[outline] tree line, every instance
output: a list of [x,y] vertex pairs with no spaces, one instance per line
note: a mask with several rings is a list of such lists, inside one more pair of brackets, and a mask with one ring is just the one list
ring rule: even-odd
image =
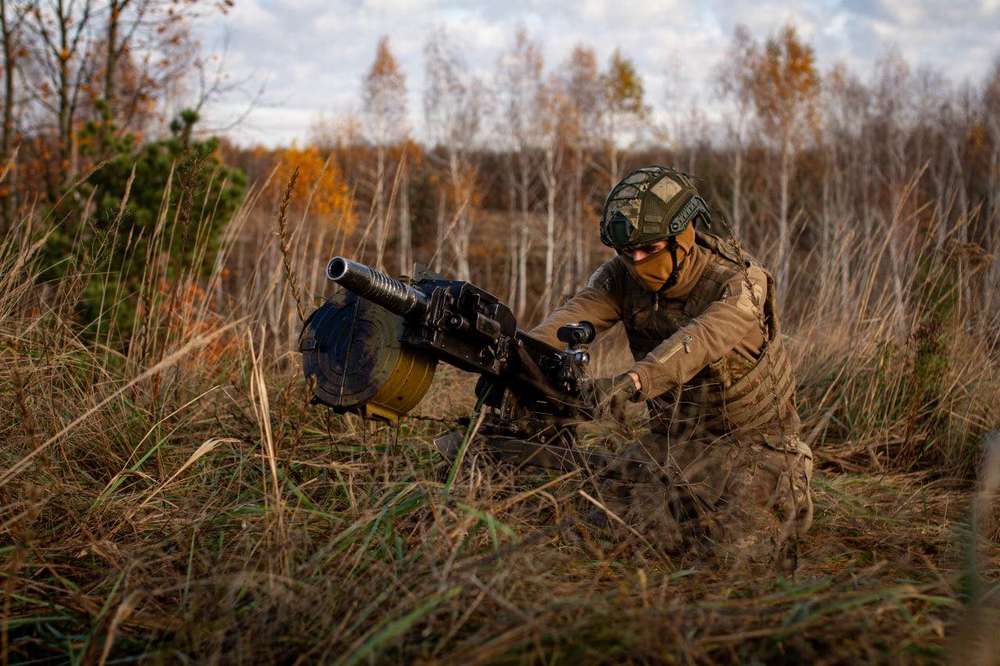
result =
[[[932,235],[935,247],[962,243],[983,259],[996,256],[1000,175],[1000,61],[982,81],[956,83],[934,68],[913,66],[891,48],[865,73],[840,64],[821,69],[813,49],[790,24],[761,39],[738,27],[713,70],[711,97],[714,118],[694,104],[669,118],[657,113],[634,63],[619,50],[602,63],[590,46],[579,44],[560,63],[546,64],[538,40],[519,30],[487,79],[471,74],[461,49],[443,33],[431,34],[424,47],[421,142],[408,122],[406,77],[385,36],[360,84],[361,112],[317,121],[309,134],[312,171],[340,184],[338,210],[349,197],[351,214],[337,217],[350,226],[363,258],[395,272],[408,273],[415,258],[461,278],[482,282],[508,300],[520,316],[536,316],[576,290],[606,253],[597,240],[597,219],[604,194],[629,169],[649,163],[673,164],[697,176],[717,215],[753,249],[767,256],[781,288],[807,261],[840,262],[838,279],[847,282],[859,271],[880,270],[903,302],[903,285],[918,240]],[[264,179],[284,152],[229,147],[227,155],[257,179]],[[864,244],[885,245],[884,261],[869,267],[851,248]],[[987,267],[994,283],[998,274],[995,258]]]
[[[818,64],[812,47],[790,24],[761,39],[738,27],[714,67],[711,90],[702,91],[702,102],[650,99],[636,64],[619,49],[603,62],[592,47],[580,43],[557,62],[546,62],[538,38],[518,29],[487,77],[472,74],[459,42],[440,30],[425,40],[420,108],[411,113],[406,77],[387,36],[380,40],[358,90],[360,112],[316,120],[305,145],[274,149],[223,144],[200,147],[201,158],[227,162],[267,191],[275,215],[284,194],[310,224],[337,226],[364,260],[397,273],[409,273],[415,259],[460,278],[479,281],[512,304],[519,316],[537,316],[577,289],[607,252],[596,239],[597,218],[605,192],[629,169],[649,163],[673,164],[697,176],[715,211],[753,250],[768,256],[780,287],[811,262],[836,263],[842,285],[859,271],[878,269],[901,298],[917,238],[931,238],[936,247],[957,243],[978,254],[996,284],[1000,157],[1000,62],[980,81],[954,82],[938,69],[914,66],[890,49],[866,72]],[[134,164],[171,122],[173,147],[152,161],[166,168],[189,145],[201,108],[225,87],[192,37],[191,22],[232,3],[191,0],[57,0],[26,2],[0,1],[4,57],[2,157],[7,172],[0,195],[4,225],[26,208],[55,205],[76,184],[109,163]],[[885,244],[884,260],[871,267],[851,249],[864,244]],[[121,194],[131,171],[120,167],[94,187]],[[77,214],[88,215],[85,190],[74,194]],[[182,111],[178,99],[194,100]]]

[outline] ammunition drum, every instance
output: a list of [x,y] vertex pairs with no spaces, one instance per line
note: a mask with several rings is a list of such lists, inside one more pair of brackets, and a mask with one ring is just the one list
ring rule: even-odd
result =
[[433,378],[437,360],[427,354],[401,343],[404,324],[402,317],[373,302],[351,294],[342,305],[328,301],[309,317],[298,342],[306,377],[313,381],[315,400],[339,411],[352,411],[394,422],[414,408],[426,393]]

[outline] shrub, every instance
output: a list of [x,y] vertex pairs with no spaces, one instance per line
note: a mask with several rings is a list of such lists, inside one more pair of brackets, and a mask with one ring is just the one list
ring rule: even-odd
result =
[[111,139],[104,125],[89,128],[98,139],[94,145],[113,146],[117,152],[87,178],[75,192],[69,193],[53,212],[61,224],[47,245],[47,260],[52,268],[45,275],[77,273],[80,277],[77,312],[92,335],[106,336],[126,345],[145,301],[156,291],[167,291],[169,284],[145,284],[155,264],[159,278],[173,282],[185,275],[205,273],[211,269],[218,247],[220,233],[234,213],[246,189],[245,174],[220,162],[217,139],[193,141],[192,130],[198,119],[196,112],[186,110],[171,124],[172,137],[145,144],[135,151],[132,138]]

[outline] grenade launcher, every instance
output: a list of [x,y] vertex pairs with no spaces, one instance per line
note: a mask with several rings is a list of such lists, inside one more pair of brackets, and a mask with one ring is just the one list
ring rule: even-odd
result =
[[[326,405],[339,412],[355,412],[394,423],[414,408],[427,392],[439,360],[480,376],[475,392],[481,406],[488,411],[479,431],[493,453],[538,465],[563,469],[581,464],[601,464],[575,449],[575,425],[591,413],[581,397],[581,384],[590,357],[584,346],[593,340],[596,331],[588,321],[561,327],[557,337],[568,346],[560,350],[521,332],[509,307],[490,293],[466,281],[449,280],[420,269],[415,277],[395,279],[364,264],[336,256],[327,265],[326,277],[346,289],[346,297],[328,300],[307,318],[299,342],[306,377],[314,388],[313,402]],[[445,456],[457,446],[454,432],[436,440]]]

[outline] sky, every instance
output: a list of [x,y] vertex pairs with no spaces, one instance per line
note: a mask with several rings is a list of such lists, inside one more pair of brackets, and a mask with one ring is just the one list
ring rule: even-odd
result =
[[309,128],[321,114],[329,118],[361,110],[361,79],[371,64],[379,37],[386,34],[407,78],[410,122],[419,138],[421,130],[424,44],[430,35],[445,33],[460,51],[471,72],[489,83],[499,55],[510,46],[519,26],[541,45],[547,67],[558,67],[578,42],[593,47],[603,64],[617,47],[635,63],[645,85],[648,102],[662,114],[700,107],[711,119],[716,96],[712,92],[713,71],[726,51],[736,25],[743,24],[761,41],[790,21],[814,48],[822,71],[841,61],[862,75],[869,76],[874,63],[891,49],[898,49],[912,67],[931,66],[956,82],[982,80],[1000,54],[1000,0],[818,0],[811,2],[768,0],[749,2],[658,0],[577,0],[573,2],[419,0],[238,0],[228,14],[203,18],[197,29],[205,50],[223,55],[228,81],[239,88],[214,101],[206,114],[206,126],[224,128],[242,117],[238,125],[224,132],[240,144],[286,145],[307,140]]

